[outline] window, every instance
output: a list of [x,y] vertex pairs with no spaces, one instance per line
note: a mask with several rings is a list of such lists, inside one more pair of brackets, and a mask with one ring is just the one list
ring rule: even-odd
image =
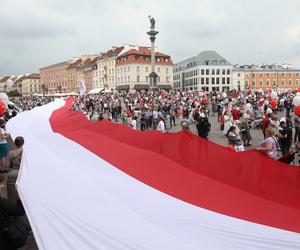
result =
[[225,69],[222,70],[222,75],[225,75]]
[[201,69],[201,75],[204,75],[204,69]]
[[285,73],[282,73],[282,77],[286,76],[285,75]]
[[227,69],[227,75],[230,75],[230,69]]
[[209,69],[206,69],[206,75],[209,75]]
[[274,87],[277,86],[277,80],[275,78],[274,83]]
[[209,61],[207,60],[205,60],[204,63],[205,65],[209,65]]
[[222,84],[226,84],[225,83],[226,80],[224,76],[222,79]]
[[242,75],[239,73],[236,75],[239,77]]
[[262,86],[262,80],[259,80],[259,86]]
[[296,84],[298,87],[299,83],[299,79],[296,80]]
[[215,78],[210,79],[212,80],[212,84],[215,84]]
[[267,80],[266,83],[267,86],[270,86],[270,80]]
[[137,76],[137,81],[139,84],[140,80],[140,76]]
[[292,81],[293,80],[289,79],[289,85],[292,85]]
[[220,70],[218,69],[217,68],[216,75],[220,75]]
[[204,85],[205,81],[205,79],[203,78],[201,78],[201,84]]
[[215,69],[212,69],[212,75],[215,75]]
[[245,82],[245,86],[248,87],[249,85],[249,81],[247,79]]
[[206,85],[210,84],[209,83],[209,78],[206,78]]
[[158,66],[157,71],[160,72],[160,67],[159,68]]
[[231,84],[230,83],[230,77],[227,77],[227,85]]
[[286,85],[285,84],[285,79],[282,79],[282,86]]

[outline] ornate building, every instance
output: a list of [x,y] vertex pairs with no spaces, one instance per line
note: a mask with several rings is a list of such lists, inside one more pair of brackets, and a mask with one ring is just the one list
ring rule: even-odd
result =
[[[133,48],[131,48],[125,52],[123,52],[117,57],[116,66],[116,85],[118,90],[141,89],[148,89],[150,84],[149,76],[151,72],[151,48],[147,47],[142,47],[136,46]],[[157,88],[166,89],[172,89],[173,69],[173,64],[172,60],[170,56],[156,51],[155,56],[155,68],[158,78]]]

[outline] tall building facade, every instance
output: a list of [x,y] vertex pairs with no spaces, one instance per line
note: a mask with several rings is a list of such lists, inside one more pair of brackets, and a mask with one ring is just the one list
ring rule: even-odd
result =
[[233,66],[231,63],[214,51],[203,51],[196,56],[192,57],[181,62],[175,64],[173,71],[173,79],[174,89],[179,90],[191,90],[214,91],[221,91],[230,90],[235,87],[232,82],[232,74]]
[[76,57],[71,60],[41,68],[40,71],[42,91],[47,94],[62,93],[79,92],[80,80],[84,80],[88,89],[91,89],[93,86],[93,68],[98,58],[98,55],[84,55],[86,56]]
[[250,89],[262,89],[264,90],[268,88],[278,88],[295,89],[300,87],[300,69],[293,68],[289,65],[284,65],[273,64],[269,65],[244,65],[237,67],[244,72],[245,76],[245,88]]
[[42,94],[42,88],[40,82],[40,74],[38,73],[31,73],[33,74],[26,75],[22,77],[17,81],[18,83],[18,90],[20,87],[20,91],[19,91],[22,95],[27,96],[35,94]]
[[116,87],[116,66],[117,56],[124,50],[124,46],[120,47],[114,47],[106,52],[106,53],[101,54],[96,63],[96,67],[97,69],[94,73],[93,81],[94,83],[94,87],[97,88],[110,89],[108,90],[115,89]]
[[43,94],[65,93],[69,91],[68,77],[68,73],[67,71],[68,67],[72,64],[72,60],[68,61],[67,61],[40,68],[40,80]]
[[[131,48],[125,52],[124,51],[117,57],[116,66],[116,90],[132,90],[149,89],[150,81],[149,76],[151,72],[151,48],[145,47],[136,46],[133,48]],[[170,56],[156,51],[155,56],[155,68],[158,78],[157,87],[161,89],[172,89],[173,69],[173,64],[172,60]]]

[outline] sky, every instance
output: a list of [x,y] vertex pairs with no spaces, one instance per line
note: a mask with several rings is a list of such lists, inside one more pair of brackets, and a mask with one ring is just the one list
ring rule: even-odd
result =
[[215,50],[233,64],[270,63],[289,63],[296,67],[300,68],[300,0],[190,0],[186,1],[178,0],[8,0],[0,0],[0,76],[36,72],[42,67],[67,60],[79,55],[94,54],[106,51],[113,46],[121,46],[125,43],[137,45],[150,46],[150,42],[146,33],[149,28],[148,15],[152,15],[156,20],[156,27],[159,32],[156,42],[156,48],[161,52],[171,55],[174,63],[196,55],[204,50]]

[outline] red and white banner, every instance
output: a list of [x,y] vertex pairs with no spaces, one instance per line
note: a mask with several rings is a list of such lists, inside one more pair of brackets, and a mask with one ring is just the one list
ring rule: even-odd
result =
[[20,114],[8,123],[8,129],[15,136],[21,135],[25,137],[25,150],[17,186],[32,226],[39,249],[56,250],[135,249],[194,250],[271,249],[300,249],[300,169],[282,164],[253,151],[236,153],[186,132],[171,134],[161,134],[155,131],[143,132],[135,131],[124,125],[119,125],[104,121],[92,124],[81,113],[69,110],[72,100],[58,100],[45,106]]

